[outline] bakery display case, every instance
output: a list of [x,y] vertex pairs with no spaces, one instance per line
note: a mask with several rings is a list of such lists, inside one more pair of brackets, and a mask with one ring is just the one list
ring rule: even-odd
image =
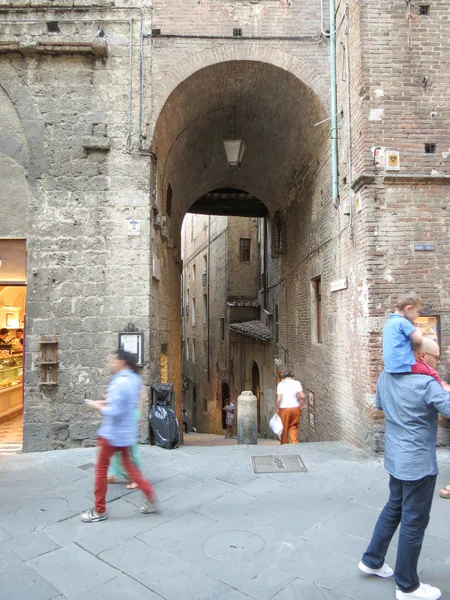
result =
[[23,354],[13,354],[10,348],[5,345],[0,345],[0,420],[4,420],[6,417],[13,416],[21,413],[23,402]]

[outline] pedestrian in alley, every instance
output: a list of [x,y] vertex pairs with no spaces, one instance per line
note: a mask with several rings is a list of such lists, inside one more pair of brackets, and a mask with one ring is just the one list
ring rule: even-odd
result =
[[223,409],[225,413],[226,417],[226,432],[225,439],[232,437],[232,430],[234,421],[235,411],[235,406],[233,402],[231,402],[230,398],[226,398],[226,403]]
[[298,431],[300,422],[301,410],[304,405],[304,399],[305,395],[300,381],[294,379],[293,371],[286,369],[282,373],[280,382],[277,387],[277,403],[276,412],[280,416],[283,426],[283,430],[281,434],[281,444],[298,444]]
[[188,432],[188,414],[186,410],[186,409],[183,408],[182,413],[182,421],[184,429],[185,434],[189,433]]
[[156,496],[152,487],[132,460],[130,448],[137,442],[138,434],[138,426],[136,420],[136,410],[138,406],[142,384],[142,379],[136,371],[136,362],[133,355],[121,350],[109,357],[109,364],[113,376],[109,386],[106,400],[102,401],[87,400],[88,405],[93,409],[99,411],[103,418],[98,433],[98,441],[99,451],[95,475],[95,506],[82,514],[81,521],[88,523],[103,521],[109,518],[106,511],[107,473],[111,458],[116,452],[121,452],[122,461],[130,481],[135,482],[144,494],[146,499],[140,511],[145,514],[156,511]]
[[[439,412],[450,418],[450,394],[430,375],[405,373],[389,374],[384,370],[377,381],[376,406],[385,413],[385,467],[390,476],[390,497],[376,524],[371,541],[359,564],[359,569],[366,574],[395,578],[397,600],[437,600],[442,596],[439,589],[419,581],[417,567],[426,528],[428,524],[437,474],[436,443]],[[439,346],[431,339],[425,337],[419,347],[415,347],[415,359],[424,363],[434,369],[440,354]],[[384,561],[391,539],[400,524],[396,563],[394,571]]]

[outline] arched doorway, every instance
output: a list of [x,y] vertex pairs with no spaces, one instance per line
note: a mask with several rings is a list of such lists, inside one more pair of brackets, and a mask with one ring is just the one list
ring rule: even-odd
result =
[[258,432],[260,429],[260,373],[259,368],[256,362],[254,362],[252,368],[252,393],[256,396],[257,400],[257,422]]
[[230,397],[229,386],[226,382],[222,382],[222,387],[221,385],[222,391],[222,428],[225,429],[226,427],[226,413],[223,409],[225,405],[226,401]]

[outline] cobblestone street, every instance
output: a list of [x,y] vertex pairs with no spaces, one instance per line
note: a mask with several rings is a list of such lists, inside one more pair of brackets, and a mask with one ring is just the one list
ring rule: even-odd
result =
[[[187,446],[170,451],[144,445],[142,454],[145,471],[154,484],[163,506],[161,514],[141,515],[138,511],[141,499],[140,492],[129,492],[122,484],[109,487],[109,521],[95,524],[81,524],[79,513],[92,505],[94,449],[84,449],[1,457],[0,470],[0,587],[2,600],[47,600],[58,599],[103,600],[158,600],[246,600],[317,600],[322,599],[383,600],[395,597],[393,579],[366,578],[356,569],[378,514],[387,497],[387,477],[381,462],[343,443],[318,443],[295,446]],[[421,580],[441,587],[444,599],[450,599],[450,504],[438,498],[437,494],[420,562]],[[253,474],[251,456],[300,453],[309,473]],[[441,471],[437,485],[450,482],[449,451],[438,451]],[[387,558],[394,567],[395,543]]]

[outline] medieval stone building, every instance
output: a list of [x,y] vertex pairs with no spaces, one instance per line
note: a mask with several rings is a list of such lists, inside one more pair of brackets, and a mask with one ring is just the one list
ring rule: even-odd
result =
[[[130,323],[143,334],[143,375],[147,385],[163,379],[174,383],[179,414],[182,395],[181,228],[186,212],[262,219],[269,250],[259,291],[259,320],[270,318],[273,377],[260,392],[264,395],[276,385],[275,360],[293,368],[311,393],[311,414],[303,435],[309,440],[342,439],[376,449],[383,424],[372,411],[375,380],[381,367],[380,344],[383,323],[398,293],[414,288],[426,298],[428,326],[438,327],[442,347],[450,342],[449,251],[450,142],[448,133],[450,40],[441,27],[450,17],[448,0],[434,0],[422,5],[400,0],[225,0],[0,0],[0,289],[26,285],[26,306],[1,301],[0,322],[15,337],[25,327],[25,366],[10,344],[0,345],[4,402],[0,414],[22,410],[10,393],[24,385],[24,449],[28,451],[92,444],[97,425],[82,398],[102,396],[107,380],[106,355]],[[230,167],[223,147],[226,140],[244,140],[246,148],[240,167]]]

